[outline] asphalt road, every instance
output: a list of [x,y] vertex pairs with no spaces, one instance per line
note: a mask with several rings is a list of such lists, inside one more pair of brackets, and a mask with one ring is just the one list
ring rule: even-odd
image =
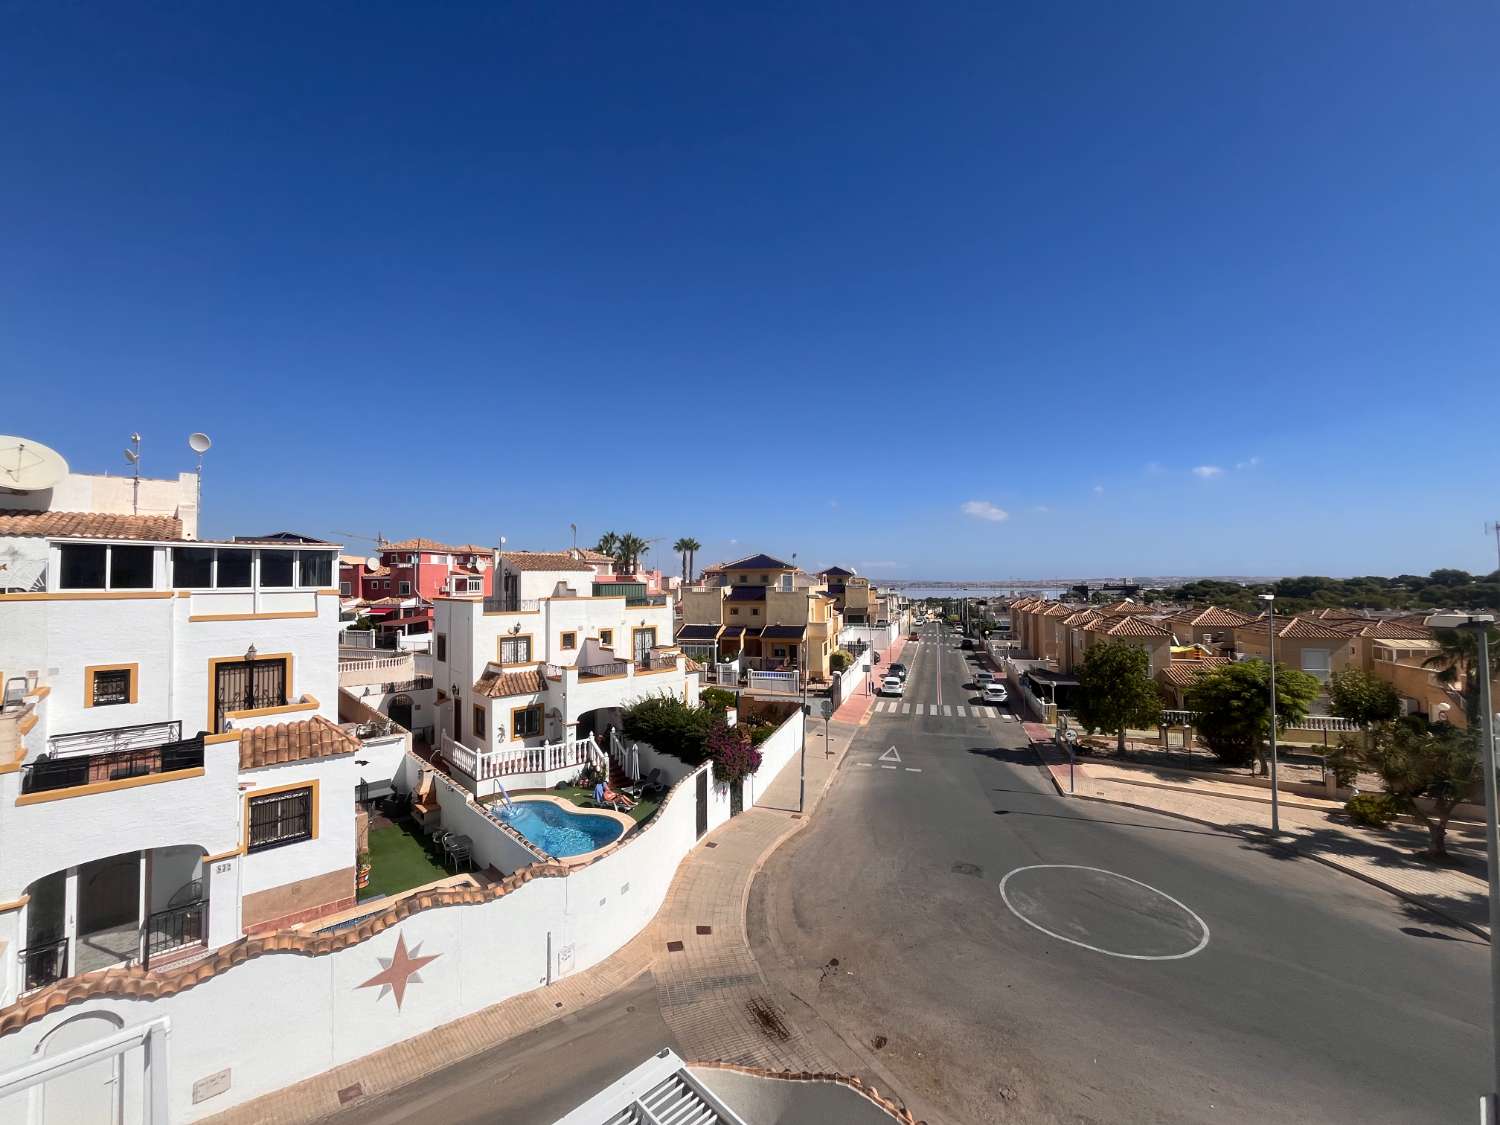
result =
[[904,700],[871,716],[813,822],[773,856],[751,890],[750,929],[758,961],[794,1019],[848,1045],[932,1122],[1448,1122],[1473,1120],[1487,1068],[1487,950],[1475,938],[1347,876],[1183,821],[1059,797],[1035,763],[1017,721],[974,715],[968,661],[934,626],[902,658],[912,671]]

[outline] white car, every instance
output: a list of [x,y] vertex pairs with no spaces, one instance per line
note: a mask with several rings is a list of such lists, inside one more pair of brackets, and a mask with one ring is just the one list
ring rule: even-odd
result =
[[903,680],[897,675],[887,675],[883,680],[878,694],[901,697],[903,693]]
[[986,688],[995,682],[995,676],[993,672],[986,670],[978,670],[975,675],[975,683],[982,688]]
[[996,682],[984,686],[982,697],[984,703],[1004,704],[1008,702],[1008,692],[1003,684]]

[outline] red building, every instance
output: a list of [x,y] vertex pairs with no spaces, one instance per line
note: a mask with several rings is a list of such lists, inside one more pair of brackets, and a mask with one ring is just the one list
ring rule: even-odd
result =
[[375,620],[381,633],[422,634],[431,633],[432,599],[437,596],[490,595],[493,581],[492,548],[473,544],[461,545],[445,544],[420,537],[381,545],[377,557],[378,565],[371,568],[367,559],[346,555],[340,559],[340,590],[345,617],[367,616]]

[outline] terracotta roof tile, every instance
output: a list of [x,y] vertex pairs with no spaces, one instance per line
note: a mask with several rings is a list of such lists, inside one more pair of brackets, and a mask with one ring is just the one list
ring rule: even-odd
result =
[[505,552],[501,557],[513,570],[521,571],[593,571],[592,565],[580,559],[575,559],[566,552]]
[[176,516],[121,515],[56,511],[43,512],[6,509],[0,509],[0,536],[150,540],[179,540],[183,539],[181,522]]
[[1106,606],[1098,607],[1100,612],[1112,616],[1116,616],[1124,614],[1150,614],[1155,611],[1149,606],[1126,598]]
[[1150,620],[1138,614],[1125,614],[1110,618],[1103,618],[1089,627],[1092,631],[1096,631],[1112,637],[1171,637],[1171,630],[1156,621]]
[[1347,635],[1378,639],[1405,640],[1432,640],[1433,636],[1430,629],[1406,624],[1393,620],[1386,619],[1377,621],[1354,621],[1342,622],[1335,626]]
[[606,563],[613,564],[615,561],[613,557],[598,551],[592,549],[582,548],[577,548],[578,557],[591,564],[597,564]]
[[488,555],[492,553],[493,548],[475,544],[460,545],[448,544],[419,537],[383,544],[381,551],[424,551],[436,553]]
[[[1348,634],[1309,617],[1297,616],[1288,619],[1276,629],[1276,637],[1286,639],[1325,639],[1348,640]],[[1250,635],[1254,636],[1254,631],[1250,630]]]
[[502,672],[488,667],[472,687],[473,694],[486,698],[502,698],[520,695],[538,694],[545,691],[540,669],[531,669],[513,672]]
[[239,742],[240,770],[249,770],[282,763],[330,757],[353,753],[360,748],[360,740],[321,715],[309,719],[242,730]]
[[1211,668],[1231,663],[1230,659],[1219,657],[1205,657],[1191,660],[1171,660],[1166,667],[1159,671],[1160,677],[1174,686],[1186,688],[1191,686],[1202,674]]
[[1175,616],[1171,620],[1191,626],[1202,626],[1235,628],[1253,621],[1251,617],[1233,610],[1210,605],[1200,610],[1189,610]]

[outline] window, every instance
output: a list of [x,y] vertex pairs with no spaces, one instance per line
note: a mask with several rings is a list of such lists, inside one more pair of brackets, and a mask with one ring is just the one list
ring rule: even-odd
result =
[[248,588],[251,584],[251,572],[252,552],[245,550],[218,550],[217,555],[217,575],[215,584],[217,588]]
[[613,645],[613,629],[599,629],[599,641],[602,646],[609,647]]
[[472,734],[473,738],[481,742],[486,741],[486,724],[484,707],[476,704],[473,708],[473,719]]
[[751,613],[752,611],[752,616],[760,616],[760,608],[752,608]]
[[89,669],[90,679],[87,706],[105,706],[135,702],[134,679],[135,668],[131,667]]
[[326,588],[332,580],[332,553],[320,551],[317,552],[299,552],[298,558],[299,568],[299,585],[303,587]]
[[512,664],[531,662],[531,636],[501,638],[499,648],[501,664]]
[[153,578],[154,548],[143,546],[125,546],[113,545],[110,550],[110,585],[112,589],[150,589],[154,586]]
[[410,595],[411,591],[411,583],[408,581],[401,581],[399,584],[399,593],[402,595]]
[[341,595],[346,597],[351,595],[351,583],[346,581],[341,581],[339,586]]
[[535,704],[528,707],[517,709],[512,712],[512,738],[516,739],[539,736],[541,732],[542,708],[541,704]]
[[435,633],[435,657],[437,661],[447,662],[447,639],[446,634],[440,633]]
[[249,811],[248,851],[253,852],[295,843],[313,838],[313,808],[314,790],[311,786],[259,796],[251,796],[248,801]]
[[560,639],[560,646],[562,650],[572,650],[577,648],[577,634],[573,631],[562,632]]
[[59,588],[64,589],[103,589],[106,585],[105,577],[106,571],[107,548],[102,545],[71,544],[60,547],[61,562]]
[[210,548],[174,548],[172,553],[173,561],[173,585],[182,588],[193,588],[202,589],[211,588],[213,584],[213,570],[214,550]]
[[744,574],[740,574],[738,577],[739,582],[743,584],[748,581],[748,576]]
[[759,580],[761,585],[766,585],[769,580],[769,576],[765,574],[761,574]]
[[259,586],[264,587],[290,587],[294,585],[293,572],[293,563],[295,552],[283,550],[262,550],[260,554],[260,567]]
[[740,613],[740,609],[737,607],[731,607],[730,614],[731,612],[731,616],[738,616]]
[[1320,680],[1326,682],[1331,674],[1331,654],[1329,650],[1323,649],[1303,649],[1301,656],[1302,670],[1315,676]]

